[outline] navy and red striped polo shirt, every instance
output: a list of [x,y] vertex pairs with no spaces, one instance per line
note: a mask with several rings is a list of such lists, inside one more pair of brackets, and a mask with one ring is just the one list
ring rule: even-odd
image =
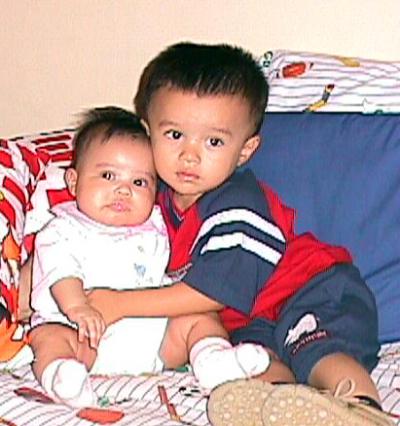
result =
[[255,317],[264,317],[271,320],[276,320],[285,302],[317,274],[340,262],[351,262],[351,257],[345,249],[320,242],[312,234],[308,233],[296,236],[294,232],[294,211],[283,204],[272,190],[257,180],[250,170],[236,172],[224,183],[216,189],[205,194],[183,213],[173,203],[171,190],[167,188],[160,190],[158,199],[167,225],[171,246],[171,255],[167,273],[176,281],[183,281],[188,285],[225,306],[221,313],[221,317],[227,330],[232,330],[247,324]]

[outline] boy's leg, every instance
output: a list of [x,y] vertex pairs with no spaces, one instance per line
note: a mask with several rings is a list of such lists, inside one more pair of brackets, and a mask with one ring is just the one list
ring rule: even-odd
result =
[[346,385],[346,380],[355,385],[351,387],[351,396],[360,396],[376,402],[380,405],[380,398],[377,389],[368,372],[361,364],[352,357],[343,353],[335,353],[325,356],[319,360],[312,370],[309,376],[308,382],[313,388],[329,390],[332,394],[335,394],[340,384]]
[[351,394],[366,396],[379,402],[378,394],[369,374],[378,361],[377,355],[379,350],[376,305],[372,294],[354,266],[349,264],[340,264],[317,276],[290,301],[281,314],[276,334],[276,338],[280,345],[280,354],[296,374],[297,381],[334,394],[339,384],[344,380],[349,380],[355,383]]
[[33,329],[29,335],[30,344],[34,354],[34,360],[32,364],[32,369],[36,378],[48,394],[57,401],[75,407],[79,407],[95,405],[97,400],[96,396],[91,386],[89,378],[88,371],[93,364],[96,357],[96,351],[89,347],[87,342],[79,343],[77,339],[77,331],[65,325],[57,324],[44,324]]
[[[260,416],[253,424],[262,424],[285,422],[289,416],[300,424],[323,424],[336,424],[364,426],[371,425],[387,425],[392,424],[388,418],[373,407],[375,401],[379,403],[376,390],[368,375],[368,369],[372,369],[376,362],[378,349],[376,311],[374,299],[353,265],[340,265],[315,278],[287,304],[281,314],[275,330],[276,351],[283,361],[291,367],[300,383],[308,383],[320,389],[326,389],[328,393],[322,394],[313,388],[302,385],[286,385],[276,386],[261,403]],[[215,418],[215,406],[221,407],[228,399],[226,395],[221,399],[216,392],[216,398],[212,393],[209,402],[209,410]],[[250,394],[253,387],[256,391],[260,385],[259,381],[253,380],[240,389],[239,395]],[[225,425],[220,410],[213,424],[217,426]],[[232,422],[232,426],[239,426],[240,422]],[[351,397],[352,403],[342,401]]]
[[276,324],[263,318],[257,318],[248,325],[242,328],[236,330],[231,333],[230,338],[233,344],[247,343],[251,342],[257,344],[262,345],[269,354],[271,362],[269,368],[257,377],[265,382],[274,383],[295,383],[295,378],[293,373],[290,369],[277,355],[278,348],[275,344],[275,330]]
[[[281,313],[276,330],[276,339],[279,345],[279,354],[290,366],[298,382],[312,386],[277,387],[263,408],[263,414],[266,421],[271,417],[280,419],[290,411],[297,420],[306,424],[319,416],[324,416],[332,422],[359,425],[387,425],[392,423],[379,412],[379,398],[378,393],[369,375],[369,371],[375,366],[379,348],[377,326],[377,315],[375,301],[372,294],[360,276],[359,271],[352,264],[340,264],[317,276],[292,298]],[[275,403],[279,400],[285,410],[277,411]],[[309,406],[309,410],[299,410],[301,404]]]
[[268,353],[259,345],[249,344],[240,345],[235,347],[229,342],[227,333],[223,327],[217,314],[212,313],[177,317],[170,320],[160,349],[160,355],[166,367],[175,368],[185,363],[189,360],[193,369],[194,374],[204,388],[212,388],[223,382],[240,378],[253,376],[259,374],[267,369],[270,361]]

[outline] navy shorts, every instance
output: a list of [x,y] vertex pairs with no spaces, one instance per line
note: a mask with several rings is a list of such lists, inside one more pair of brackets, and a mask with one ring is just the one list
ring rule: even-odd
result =
[[276,322],[261,318],[254,319],[248,326],[233,331],[230,336],[233,344],[237,344],[241,342],[252,342],[260,344],[274,351],[287,366],[291,369],[299,383],[307,383],[309,375],[313,367],[320,359],[329,354],[339,352],[347,354],[354,358],[370,372],[378,362],[377,354],[379,349],[377,313],[375,299],[371,291],[361,277],[357,268],[351,264],[339,264],[316,276],[294,296],[288,301]]

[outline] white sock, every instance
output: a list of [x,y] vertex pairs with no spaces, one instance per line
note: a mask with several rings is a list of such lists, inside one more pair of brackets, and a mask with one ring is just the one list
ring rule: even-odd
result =
[[58,359],[51,362],[44,370],[42,374],[41,381],[42,386],[47,393],[58,402],[60,402],[75,408],[91,407],[96,406],[97,398],[91,386],[89,375],[84,365],[76,360],[72,359]]
[[190,352],[190,362],[195,376],[201,385],[205,388],[211,389],[222,383],[232,380],[251,377],[262,373],[270,366],[270,358],[268,353],[262,346],[250,343],[245,343],[234,347],[225,339],[218,337],[207,337],[197,342],[192,348]]

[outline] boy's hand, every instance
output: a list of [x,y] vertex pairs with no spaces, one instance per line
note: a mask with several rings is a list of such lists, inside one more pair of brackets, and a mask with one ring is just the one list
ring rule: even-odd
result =
[[121,290],[103,289],[94,289],[86,292],[87,299],[89,304],[96,310],[101,313],[107,326],[123,318],[123,314],[122,316],[119,296],[120,297],[122,293]]
[[85,338],[88,338],[90,347],[97,349],[100,339],[106,328],[104,320],[101,314],[95,309],[88,304],[84,304],[71,307],[65,313],[70,321],[76,323],[78,327],[78,341],[83,342]]

